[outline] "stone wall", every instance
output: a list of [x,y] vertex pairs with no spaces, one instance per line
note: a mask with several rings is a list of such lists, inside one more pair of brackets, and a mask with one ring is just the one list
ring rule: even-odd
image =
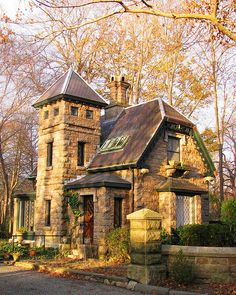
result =
[[186,246],[164,245],[162,247],[162,256],[167,266],[168,271],[170,271],[171,263],[178,251],[182,250],[185,257],[193,264],[194,270],[195,275],[197,280],[208,282],[216,281],[219,282],[235,282],[236,278],[236,248],[230,247],[204,247]]

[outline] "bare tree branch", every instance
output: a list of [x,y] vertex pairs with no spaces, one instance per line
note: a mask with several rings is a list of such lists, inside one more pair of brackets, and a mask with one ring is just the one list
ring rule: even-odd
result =
[[37,4],[52,8],[81,8],[92,5],[97,4],[117,4],[122,6],[123,10],[116,10],[107,14],[101,16],[78,26],[73,26],[65,28],[68,30],[74,29],[109,17],[119,13],[145,14],[153,15],[158,17],[162,17],[176,19],[188,19],[201,20],[207,22],[209,22],[221,32],[232,40],[236,42],[236,35],[234,31],[228,28],[228,24],[226,24],[224,19],[218,18],[217,14],[219,7],[219,1],[217,0],[213,1],[213,7],[212,12],[204,13],[199,12],[199,13],[186,12],[180,13],[182,12],[166,12],[155,8],[144,0],[140,0],[139,4],[144,4],[146,8],[138,7],[140,8],[135,8],[130,5],[126,5],[123,0],[95,0],[80,4],[76,5],[51,5],[48,1],[36,0],[35,1]]

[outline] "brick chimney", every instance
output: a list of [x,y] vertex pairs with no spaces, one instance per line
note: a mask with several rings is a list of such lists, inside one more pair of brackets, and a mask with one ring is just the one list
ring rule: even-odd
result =
[[129,106],[129,101],[127,93],[128,88],[131,87],[129,83],[125,81],[125,77],[120,75],[115,75],[110,78],[110,82],[106,85],[109,87],[110,91],[110,99],[111,97],[110,103],[105,109],[105,120],[109,120],[119,115],[124,108],[125,107]]

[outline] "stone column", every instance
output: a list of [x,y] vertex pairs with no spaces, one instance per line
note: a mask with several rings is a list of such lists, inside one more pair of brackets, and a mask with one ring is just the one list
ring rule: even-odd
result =
[[159,195],[159,211],[161,212],[162,216],[162,224],[163,228],[165,228],[168,233],[171,233],[171,228],[176,228],[176,194],[172,192],[160,192]]
[[130,222],[130,230],[131,252],[131,263],[128,267],[128,278],[143,284],[157,285],[159,283],[165,278],[166,274],[166,268],[161,262],[161,244],[160,240],[161,224],[161,218],[160,214],[154,211],[147,209],[142,209],[128,215],[127,218]]

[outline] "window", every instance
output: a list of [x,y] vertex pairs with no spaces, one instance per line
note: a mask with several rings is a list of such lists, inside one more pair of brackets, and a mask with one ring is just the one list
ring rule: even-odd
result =
[[119,198],[115,197],[114,200],[114,226],[115,228],[123,226],[122,225],[122,198]]
[[71,106],[71,115],[76,116],[78,116],[78,107]]
[[23,200],[19,199],[18,203],[17,218],[17,229],[19,229],[22,227],[28,228],[26,229],[28,230],[33,230],[34,224],[34,201],[28,200]]
[[123,149],[127,142],[128,142],[129,136],[121,136],[119,137],[111,138],[106,140],[100,149],[100,152],[105,152],[118,150]]
[[46,200],[45,203],[45,226],[50,226],[51,224],[51,200]]
[[58,116],[59,114],[59,108],[54,108],[54,116]]
[[26,205],[26,201],[22,200],[19,201],[18,214],[18,229],[22,227],[25,227],[25,217]]
[[168,146],[167,157],[168,161],[171,160],[173,160],[177,162],[180,162],[180,139],[175,137],[169,136],[168,139]]
[[49,111],[45,111],[44,114],[44,119],[48,119],[49,115]]
[[78,146],[77,157],[77,165],[80,166],[84,166],[84,159],[85,161],[84,153],[85,143],[83,142],[78,142]]
[[49,142],[51,143],[47,143],[47,167],[48,167],[52,166],[53,152],[53,142]]
[[195,223],[195,206],[194,197],[178,195],[176,197],[176,227],[182,226],[187,224],[191,224]]
[[91,110],[86,110],[86,118],[89,119],[93,119],[93,111]]

